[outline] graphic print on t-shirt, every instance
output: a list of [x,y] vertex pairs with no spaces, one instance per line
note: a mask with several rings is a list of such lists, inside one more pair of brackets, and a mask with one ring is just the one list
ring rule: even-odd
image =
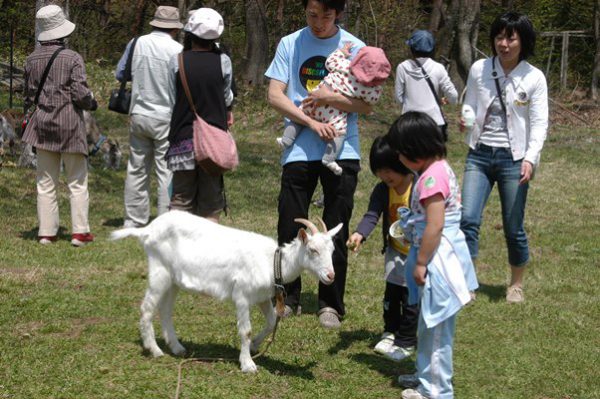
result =
[[328,75],[328,71],[325,66],[326,57],[322,56],[315,56],[306,60],[302,65],[299,70],[299,79],[302,85],[308,92],[312,92],[324,78],[324,77]]

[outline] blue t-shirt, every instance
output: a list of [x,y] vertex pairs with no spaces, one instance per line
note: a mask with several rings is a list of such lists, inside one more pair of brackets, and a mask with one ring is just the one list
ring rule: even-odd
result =
[[[265,74],[268,78],[277,80],[287,84],[287,95],[298,107],[301,102],[321,81],[328,73],[325,64],[326,58],[334,51],[342,47],[344,42],[349,41],[355,44],[353,50],[353,55],[366,44],[341,28],[332,38],[320,39],[314,36],[310,28],[306,27],[281,39],[274,58]],[[312,161],[321,160],[325,151],[326,143],[314,131],[304,126],[302,130],[295,140],[293,145],[284,151],[282,158],[282,164],[299,161]],[[338,159],[360,159],[360,147],[358,134],[357,113],[349,113],[347,135]],[[286,125],[291,122],[286,118]]]

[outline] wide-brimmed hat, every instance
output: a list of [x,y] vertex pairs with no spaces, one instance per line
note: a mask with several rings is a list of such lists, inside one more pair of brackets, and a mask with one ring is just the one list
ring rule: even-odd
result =
[[361,48],[350,64],[350,70],[353,76],[354,75],[358,82],[366,86],[373,87],[382,84],[388,77],[391,70],[391,66],[384,52],[381,48],[366,46]]
[[189,32],[202,39],[209,40],[213,40],[219,38],[223,32],[224,28],[224,22],[222,17],[216,10],[209,8],[199,8],[190,17],[184,28],[184,31]]
[[176,29],[180,29],[184,26],[180,21],[179,11],[178,8],[170,6],[160,6],[156,9],[153,20],[150,21],[149,25],[159,28]]
[[66,19],[65,15],[61,7],[54,5],[49,5],[39,9],[36,15],[36,24],[39,30],[37,38],[38,41],[47,41],[59,39],[69,36],[75,29],[76,25]]
[[433,36],[430,31],[424,30],[415,30],[409,39],[406,43],[413,51],[424,53],[430,53],[434,50],[435,46],[435,40]]

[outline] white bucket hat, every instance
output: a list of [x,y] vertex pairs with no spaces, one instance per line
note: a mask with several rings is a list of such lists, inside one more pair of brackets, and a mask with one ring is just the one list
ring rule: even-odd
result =
[[202,39],[211,40],[219,38],[223,32],[224,28],[224,24],[222,16],[216,11],[210,8],[199,8],[190,17],[184,28],[184,31],[191,33]]
[[170,6],[160,6],[156,9],[153,20],[149,24],[152,26],[160,28],[173,29],[180,29],[184,26],[180,21],[179,11],[178,8]]
[[39,29],[39,33],[37,39],[39,42],[54,40],[69,36],[75,29],[76,25],[66,19],[65,15],[61,7],[54,5],[49,5],[39,9],[36,15],[36,23]]

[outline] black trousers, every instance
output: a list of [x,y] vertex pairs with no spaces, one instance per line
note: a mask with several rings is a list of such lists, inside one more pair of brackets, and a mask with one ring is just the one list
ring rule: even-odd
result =
[[[278,224],[278,237],[279,245],[292,241],[297,235],[298,230],[303,226],[294,222],[294,218],[309,218],[308,212],[311,200],[317,184],[320,180],[323,189],[324,203],[322,218],[329,229],[343,222],[343,227],[333,239],[335,248],[333,256],[333,263],[335,275],[334,283],[328,286],[319,282],[318,297],[318,308],[332,307],[341,315],[345,314],[344,300],[347,266],[347,251],[346,242],[349,236],[349,223],[354,205],[353,198],[357,183],[357,178],[360,167],[359,160],[341,160],[337,162],[343,169],[342,175],[338,176],[325,167],[320,160],[308,162],[294,162],[284,165],[281,177],[281,187],[278,208],[279,215]],[[300,297],[302,286],[300,277],[293,282],[285,285],[287,294],[285,304],[295,308],[300,304]]]
[[419,314],[419,304],[408,305],[408,288],[387,282],[384,295],[383,317],[384,321],[384,331],[394,333],[395,339],[395,345],[402,347],[416,346],[417,342],[417,330]]

